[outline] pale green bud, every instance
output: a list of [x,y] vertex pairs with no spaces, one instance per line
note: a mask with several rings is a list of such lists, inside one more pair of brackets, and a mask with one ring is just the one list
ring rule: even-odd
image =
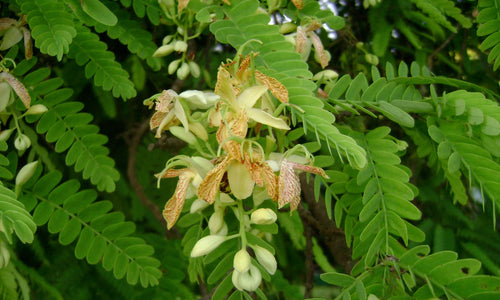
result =
[[251,258],[247,251],[244,249],[240,249],[235,255],[233,261],[233,267],[238,271],[242,273],[248,271],[250,267],[251,263]]
[[277,263],[275,258],[273,254],[271,252],[264,248],[257,245],[253,247],[257,260],[262,267],[264,267],[269,274],[273,275],[276,271],[277,267]]
[[178,68],[179,65],[181,61],[181,59],[178,59],[173,61],[169,64],[168,69],[168,74],[171,75],[175,73]]
[[373,65],[378,65],[379,63],[379,59],[376,55],[368,53],[366,54],[365,55],[365,60],[369,63]]
[[287,34],[293,32],[295,32],[297,27],[296,25],[290,22],[288,22],[281,25],[279,31],[282,34]]
[[36,170],[38,165],[38,161],[34,161],[23,166],[18,173],[15,181],[16,187],[24,185],[33,175]]
[[210,205],[209,204],[209,203],[205,201],[200,199],[196,199],[191,205],[190,209],[190,213],[196,213],[201,211]]
[[174,44],[173,42],[173,47],[175,51],[181,52],[185,52],[186,51],[188,46],[186,42],[178,40]]
[[0,112],[4,110],[11,102],[11,87],[7,82],[3,81],[1,82],[0,83]]
[[45,105],[41,104],[37,104],[32,106],[25,112],[25,115],[34,115],[41,114],[47,111],[48,109]]
[[223,236],[227,236],[228,232],[228,227],[226,223],[223,223],[223,225],[221,229],[216,233],[216,235]]
[[3,131],[0,134],[0,141],[5,141],[9,139],[11,135],[14,130],[15,129],[7,129]]
[[204,237],[197,241],[192,250],[190,256],[193,257],[198,257],[203,256],[209,253],[215,249],[222,243],[226,240],[225,236],[214,235],[210,235]]
[[191,73],[193,77],[197,78],[199,77],[201,72],[200,73],[200,68],[197,63],[193,62],[195,61],[191,61],[187,64],[189,64],[190,73]]
[[160,47],[154,52],[153,57],[161,57],[166,56],[170,54],[174,51],[174,46],[170,44],[168,44]]
[[178,79],[183,80],[188,76],[190,71],[189,66],[187,63],[182,63],[182,65],[177,70],[177,75]]
[[16,149],[20,151],[24,151],[25,150],[31,146],[31,141],[28,136],[24,135],[25,134],[21,134],[17,136],[14,142],[14,145]]
[[336,72],[332,70],[328,70],[328,69],[319,72],[313,76],[313,80],[317,81],[322,79],[325,80],[333,80],[338,78],[339,74]]
[[256,290],[260,285],[262,280],[262,276],[258,268],[252,265],[251,264],[249,270],[246,272],[240,272],[235,269],[233,272],[232,279],[233,285],[239,290],[245,290],[251,292]]
[[272,224],[276,221],[277,217],[276,213],[271,209],[269,208],[262,208],[255,210],[251,215],[251,222],[255,224],[265,225]]
[[172,35],[168,35],[164,37],[162,41],[162,45],[166,45],[170,43],[173,39],[174,36]]
[[214,213],[211,216],[208,223],[208,226],[211,234],[216,234],[222,227],[224,223],[223,214],[222,210],[220,209],[216,209]]

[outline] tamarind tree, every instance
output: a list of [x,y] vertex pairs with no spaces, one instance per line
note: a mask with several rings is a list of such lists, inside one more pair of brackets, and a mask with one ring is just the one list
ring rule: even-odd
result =
[[2,299],[144,299],[490,299],[500,298],[500,238],[496,216],[500,208],[500,112],[499,101],[500,31],[500,1],[400,0],[331,1],[299,0],[1,0],[0,33],[0,291]]

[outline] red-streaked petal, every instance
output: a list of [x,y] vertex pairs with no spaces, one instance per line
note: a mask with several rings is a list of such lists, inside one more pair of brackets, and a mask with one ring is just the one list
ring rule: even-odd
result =
[[280,208],[289,203],[290,203],[291,212],[297,208],[300,201],[300,192],[301,190],[300,185],[300,181],[297,175],[294,171],[293,166],[289,161],[283,160],[280,170],[279,181],[279,188],[278,207]]
[[179,180],[175,191],[173,196],[166,204],[163,211],[163,216],[167,222],[167,228],[170,229],[172,228],[178,219],[182,210],[189,185],[189,184],[193,177],[193,172],[184,172],[179,176]]
[[167,116],[168,113],[166,112],[156,111],[153,115],[150,120],[150,128],[153,129],[157,128],[161,123],[163,119]]
[[257,70],[255,72],[255,76],[258,81],[266,85],[274,96],[281,102],[284,103],[282,102],[288,103],[289,101],[288,92],[285,86],[276,79],[272,77],[266,75]]
[[274,173],[272,169],[268,164],[264,162],[261,167],[261,176],[265,184],[265,185],[267,192],[271,198],[271,199],[276,200],[278,199],[278,178]]
[[315,51],[319,59],[320,64],[323,69],[328,65],[329,59],[324,49],[321,39],[312,31],[311,30],[308,34],[314,46]]
[[169,112],[170,109],[169,106],[176,98],[177,97],[177,93],[175,91],[171,90],[163,90],[156,103],[155,109],[158,111],[165,112]]
[[222,98],[220,99],[227,100],[232,105],[234,105],[236,100],[236,96],[234,92],[233,88],[230,83],[231,79],[231,76],[229,72],[222,66],[220,66],[218,72],[217,77],[217,81],[216,86],[214,92]]
[[307,165],[305,165],[290,161],[288,161],[288,164],[291,164],[293,168],[293,169],[315,174],[320,175],[326,178],[329,178],[324,171],[324,170],[318,167]]
[[203,180],[199,186],[197,194],[199,198],[206,201],[211,204],[215,201],[216,194],[219,190],[221,181],[225,172],[227,167],[232,159],[227,156],[220,162],[215,168],[208,172],[208,173]]

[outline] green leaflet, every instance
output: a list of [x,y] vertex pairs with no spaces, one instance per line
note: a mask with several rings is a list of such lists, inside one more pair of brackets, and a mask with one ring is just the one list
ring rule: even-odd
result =
[[115,183],[119,178],[119,173],[114,167],[114,161],[108,156],[109,150],[103,145],[108,141],[107,137],[98,133],[99,127],[89,124],[93,118],[91,114],[79,112],[85,106],[80,102],[67,101],[73,93],[71,89],[65,88],[58,89],[64,83],[58,78],[43,80],[50,74],[50,70],[46,68],[41,68],[25,75],[23,83],[32,87],[33,94],[43,98],[44,104],[49,110],[42,115],[29,116],[28,121],[33,122],[39,120],[36,129],[38,133],[46,133],[45,137],[48,142],[55,143],[55,152],[62,152],[67,151],[66,164],[70,166],[75,165],[76,172],[83,172],[84,179],[89,179],[99,190],[111,192],[115,189]]
[[39,48],[42,52],[52,56],[56,56],[59,61],[62,59],[63,55],[68,53],[69,47],[77,33],[73,20],[73,16],[65,9],[65,5],[60,1],[44,0],[24,0],[20,2],[22,12],[27,15],[27,19],[31,29],[31,33],[35,41],[35,46]]
[[157,285],[161,272],[158,268],[161,262],[151,257],[154,249],[145,243],[142,239],[130,236],[135,230],[135,225],[130,222],[125,222],[123,214],[118,212],[108,212],[113,207],[109,201],[103,201],[95,202],[98,194],[93,190],[85,190],[79,191],[79,184],[75,179],[61,183],[62,175],[58,172],[51,172],[39,178],[30,190],[26,190],[20,201],[33,196],[40,200],[33,213],[35,223],[39,225],[47,224],[49,232],[53,234],[59,233],[59,242],[64,245],[68,245],[76,241],[75,256],[80,259],[86,258],[88,264],[95,264],[101,261],[105,270],[112,271],[117,279],[126,276],[128,284],[135,284],[140,280],[143,287]]
[[128,7],[132,6],[135,13],[140,19],[147,15],[148,18],[153,25],[160,25],[160,20],[161,10],[159,6],[158,1],[152,0],[120,0],[123,6]]
[[[267,75],[275,78],[285,85],[289,93],[289,102],[296,105],[301,109],[291,107],[292,118],[302,120],[305,131],[313,131],[319,139],[325,141],[328,147],[334,147],[341,157],[346,157],[349,163],[358,168],[362,168],[366,164],[365,151],[355,143],[353,139],[341,133],[331,124],[334,120],[333,116],[322,109],[323,103],[312,94],[315,85],[309,80],[312,76],[307,66],[301,59],[290,43],[285,41],[283,35],[279,34],[277,26],[266,26],[269,22],[269,16],[263,14],[255,13],[258,7],[258,2],[253,0],[233,1],[231,7],[223,7],[228,19],[216,21],[209,26],[219,42],[228,43],[237,48],[248,41],[257,40],[263,43],[251,42],[246,44],[243,55],[252,51],[261,53],[255,59],[257,68],[259,68]],[[273,59],[277,54],[284,59]]]
[[107,45],[99,40],[99,37],[87,28],[79,25],[77,28],[78,33],[71,45],[68,56],[75,59],[77,64],[81,66],[85,65],[85,76],[88,78],[94,77],[94,84],[101,87],[106,91],[112,91],[114,97],[120,97],[127,99],[135,97],[136,93],[133,83],[129,80],[129,75],[116,60],[113,53],[106,50]]
[[498,0],[494,0],[490,1],[479,1],[478,7],[480,12],[477,16],[477,21],[479,24],[477,32],[477,36],[486,36],[479,48],[483,51],[490,50],[488,57],[488,63],[493,63],[493,70],[497,70],[500,65],[500,21],[500,17],[498,14],[498,8],[500,4]]
[[98,0],[82,0],[81,4],[83,11],[93,18],[95,20],[105,25],[110,26],[114,26],[118,22],[118,18],[103,4]]
[[110,2],[108,5],[111,10],[118,18],[117,24],[111,25],[94,22],[85,22],[89,25],[95,26],[96,31],[99,33],[106,31],[109,37],[113,39],[118,39],[123,44],[127,46],[128,50],[147,62],[152,69],[158,71],[161,67],[161,59],[152,56],[157,48],[156,44],[153,41],[153,37],[151,33],[143,28],[139,22],[131,19],[131,14],[122,9],[115,3]]
[[[373,265],[376,261],[376,257],[397,251],[392,246],[395,237],[401,238],[406,246],[410,240],[421,241],[425,238],[423,234],[418,228],[410,224],[407,220],[418,220],[421,216],[420,210],[411,202],[415,196],[413,188],[409,183],[410,175],[402,165],[397,154],[399,146],[389,134],[388,128],[381,127],[369,132],[364,136],[351,133],[361,145],[366,147],[368,155],[368,167],[353,174],[354,178],[348,181],[345,187],[347,191],[335,205],[335,218],[337,225],[342,218],[347,237],[350,232],[347,227],[349,222],[354,226],[353,231],[358,232],[353,241],[353,258],[362,257],[359,268]],[[342,217],[346,209],[347,215]]]
[[0,213],[1,217],[0,221],[4,230],[1,230],[9,243],[13,243],[12,234],[14,232],[21,242],[26,243],[30,243],[33,241],[35,232],[37,227],[32,217],[25,208],[22,202],[16,199],[16,194],[6,187],[0,184]]

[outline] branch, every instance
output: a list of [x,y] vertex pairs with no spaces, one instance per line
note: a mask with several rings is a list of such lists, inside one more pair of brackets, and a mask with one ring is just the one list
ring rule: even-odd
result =
[[179,237],[178,232],[174,229],[169,231],[167,228],[167,224],[158,206],[151,201],[146,194],[144,190],[137,177],[136,170],[137,153],[137,149],[143,135],[148,131],[149,127],[149,119],[143,121],[139,127],[135,131],[132,136],[130,140],[127,139],[129,158],[128,156],[127,174],[131,187],[134,189],[138,197],[141,202],[154,216],[162,225],[165,231],[165,235],[168,239]]

